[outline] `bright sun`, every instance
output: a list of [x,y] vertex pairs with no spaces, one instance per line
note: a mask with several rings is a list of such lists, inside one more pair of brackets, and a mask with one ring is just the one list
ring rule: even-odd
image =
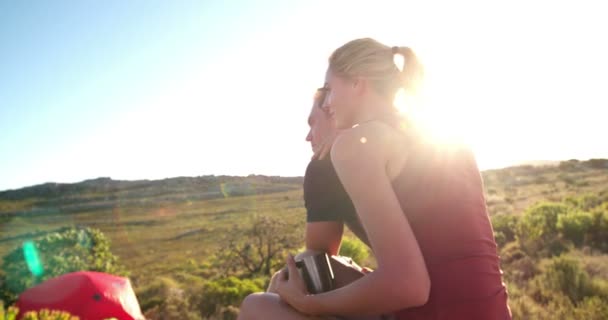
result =
[[[460,71],[443,64],[441,72],[432,72],[439,69],[439,66],[430,64],[424,83],[424,88],[420,95],[416,97],[409,96],[403,91],[398,92],[395,101],[395,106],[402,112],[406,114],[438,142],[444,144],[465,144],[471,147],[475,153],[481,169],[494,168],[507,165],[517,160],[517,154],[507,158],[499,149],[497,143],[508,138],[500,136],[499,132],[487,127],[484,117],[489,113],[487,106],[474,99],[468,99],[464,96],[467,84],[479,82],[473,76],[461,75],[458,82],[449,81],[452,76]],[[483,87],[479,90],[490,90]],[[476,74],[473,70],[470,75]],[[507,134],[513,135],[513,131]]]
[[[605,135],[605,122],[608,99],[605,89],[607,83],[608,63],[605,57],[608,47],[605,42],[597,41],[608,25],[599,10],[577,3],[525,2],[526,11],[516,4],[496,5],[481,1],[473,5],[480,10],[471,11],[465,3],[457,2],[448,10],[437,11],[435,6],[426,2],[418,2],[415,8],[408,6],[396,8],[395,12],[419,12],[398,20],[402,27],[378,31],[378,36],[388,44],[410,45],[421,59],[426,71],[423,95],[414,102],[402,95],[398,96],[395,103],[401,110],[430,131],[439,139],[447,143],[464,142],[474,150],[481,169],[497,168],[532,160],[566,160],[571,158],[602,157],[606,152],[594,139]],[[483,10],[487,10],[488,15],[479,15]]]

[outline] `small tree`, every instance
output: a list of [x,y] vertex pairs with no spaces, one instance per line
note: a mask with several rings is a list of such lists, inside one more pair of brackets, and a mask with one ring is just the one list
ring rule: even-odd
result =
[[16,300],[17,295],[30,287],[50,278],[75,271],[93,271],[104,272],[119,275],[127,275],[126,270],[118,264],[118,258],[110,252],[110,242],[101,231],[89,228],[81,229],[70,228],[60,232],[54,232],[33,241],[26,242],[3,257],[2,268],[4,273],[0,282],[0,298],[10,304]]
[[219,264],[223,265],[224,270],[250,277],[255,275],[266,276],[270,276],[274,270],[284,264],[284,259],[286,251],[295,249],[302,240],[302,234],[295,225],[291,225],[281,220],[265,216],[256,216],[248,227],[240,228],[235,226],[226,238],[224,247],[220,252],[217,257]]

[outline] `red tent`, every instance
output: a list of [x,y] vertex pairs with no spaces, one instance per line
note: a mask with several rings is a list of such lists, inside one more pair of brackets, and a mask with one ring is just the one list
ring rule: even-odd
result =
[[82,320],[100,320],[114,317],[121,320],[133,320],[144,319],[134,292],[128,279],[108,274],[96,272],[86,272],[82,271],[62,275],[48,280],[23,292],[16,303],[21,315],[28,311],[34,311],[45,309],[66,311],[78,317]]

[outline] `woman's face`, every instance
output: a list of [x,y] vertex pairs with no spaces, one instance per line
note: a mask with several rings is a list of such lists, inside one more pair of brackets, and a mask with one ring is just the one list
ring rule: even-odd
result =
[[352,127],[355,123],[355,113],[357,109],[357,104],[356,85],[354,81],[337,76],[328,70],[326,74],[326,80],[325,85],[327,89],[327,95],[323,104],[323,108],[328,110],[329,114],[334,118],[336,127],[338,129],[344,129]]

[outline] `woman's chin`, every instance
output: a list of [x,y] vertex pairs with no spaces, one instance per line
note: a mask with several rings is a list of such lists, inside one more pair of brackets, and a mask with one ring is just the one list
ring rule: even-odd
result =
[[335,115],[332,118],[335,128],[339,130],[343,129],[343,125],[344,123],[341,118],[336,118]]
[[352,128],[352,125],[347,122],[339,121],[335,121],[336,129],[341,130],[349,129]]

